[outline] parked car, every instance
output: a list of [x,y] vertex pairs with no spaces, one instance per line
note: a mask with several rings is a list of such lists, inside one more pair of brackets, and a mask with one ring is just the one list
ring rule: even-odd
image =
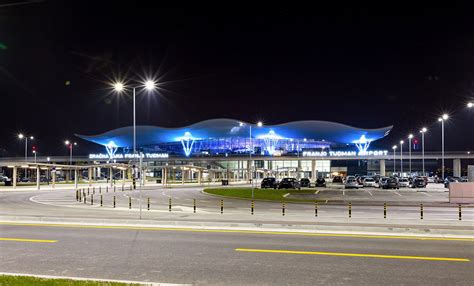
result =
[[388,177],[380,177],[378,183],[378,187],[381,188],[382,188],[382,185],[386,182],[384,181],[388,180]]
[[377,183],[374,181],[376,180],[371,177],[365,177],[363,181],[363,187],[377,187]]
[[8,180],[8,177],[3,175],[0,175],[0,182],[4,182],[4,181]]
[[310,187],[310,180],[307,178],[303,178],[301,179],[300,180],[300,186],[303,187]]
[[295,179],[297,178],[283,178],[279,183],[278,185],[278,189],[300,189],[301,187],[300,183]]
[[271,188],[276,189],[278,185],[276,179],[271,177],[267,177],[269,178],[264,178],[261,183],[261,187],[262,189]]
[[318,187],[326,187],[326,182],[324,178],[320,177],[316,179],[315,186]]
[[435,183],[435,177],[428,177],[428,183]]
[[359,185],[363,187],[363,182],[366,177],[367,176],[356,176],[356,181],[357,181]]
[[418,177],[414,178],[411,184],[411,188],[424,188],[426,187],[426,183],[423,177]]
[[398,177],[391,177],[384,180],[384,181],[381,186],[382,189],[399,189]]
[[358,189],[360,187],[358,182],[357,181],[354,177],[348,177],[348,179],[346,179],[346,181],[344,185],[345,190],[346,189],[350,189],[353,188]]
[[399,186],[400,187],[409,187],[411,183],[409,179],[404,177],[405,178],[401,178],[398,180]]
[[334,176],[332,180],[332,183],[343,183],[343,179],[342,176]]
[[444,183],[445,188],[449,188],[449,184],[452,183],[456,183],[461,181],[461,178],[457,177],[453,177],[449,176],[445,178]]

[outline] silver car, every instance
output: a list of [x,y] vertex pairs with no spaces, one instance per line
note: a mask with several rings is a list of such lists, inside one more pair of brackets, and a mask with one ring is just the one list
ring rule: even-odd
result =
[[363,179],[363,187],[377,187],[377,183],[375,181],[372,177],[367,177]]
[[355,178],[352,178],[348,177],[345,182],[344,187],[346,189],[348,189],[353,188],[358,189],[360,186]]
[[410,186],[410,182],[409,182],[408,178],[399,178],[399,187],[408,187]]

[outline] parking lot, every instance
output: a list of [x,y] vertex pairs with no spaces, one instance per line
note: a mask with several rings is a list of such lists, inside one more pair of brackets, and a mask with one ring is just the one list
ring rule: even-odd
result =
[[449,194],[448,189],[444,188],[442,184],[430,184],[425,188],[418,188],[414,189],[410,188],[403,188],[391,190],[376,188],[368,188],[368,187],[356,189],[344,189],[343,185],[330,184],[327,188],[321,187],[316,188],[314,194],[293,194],[288,197],[312,200],[327,200],[328,203],[341,202],[355,202],[378,203],[382,203],[387,202],[399,204],[414,203],[449,203]]

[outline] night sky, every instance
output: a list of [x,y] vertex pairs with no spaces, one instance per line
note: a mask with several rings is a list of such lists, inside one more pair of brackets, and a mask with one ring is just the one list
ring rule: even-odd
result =
[[[436,121],[440,114],[447,111],[452,117],[446,124],[446,150],[474,151],[474,111],[464,107],[474,94],[474,19],[471,7],[441,8],[370,8],[340,7],[336,8],[227,6],[208,8],[165,8],[153,6],[155,1],[128,1],[124,3],[101,1],[42,1],[23,5],[0,6],[0,156],[23,154],[24,146],[17,138],[18,132],[34,135],[40,155],[63,155],[68,153],[62,141],[76,133],[91,135],[132,124],[131,99],[111,92],[109,82],[119,78],[132,80],[147,76],[159,78],[160,92],[154,95],[143,93],[138,96],[138,124],[176,127],[206,119],[223,117],[272,124],[296,120],[329,120],[363,128],[376,128],[391,125],[396,126],[388,137],[374,144],[387,149],[411,132],[416,133],[424,125],[431,129],[426,138],[427,150],[440,150],[440,125]],[[76,138],[79,145],[74,152],[85,154],[94,146]]]

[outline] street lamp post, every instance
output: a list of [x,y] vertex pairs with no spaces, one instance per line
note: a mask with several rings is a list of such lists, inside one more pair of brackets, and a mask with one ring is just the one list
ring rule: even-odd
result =
[[423,176],[426,176],[425,171],[425,167],[424,150],[424,135],[427,131],[427,128],[423,127],[420,131],[420,132],[422,135],[422,170]]
[[412,142],[413,134],[409,134],[408,138],[409,142],[409,175],[410,177],[412,173],[411,156],[411,150]]
[[397,146],[395,145],[393,146],[392,147],[393,150],[394,154],[393,152],[394,157],[393,162],[394,162],[393,167],[393,175],[395,175],[396,169],[396,152]]
[[401,164],[400,169],[400,177],[404,176],[403,175],[402,172],[403,174],[403,146],[404,142],[402,139],[400,142],[400,160]]
[[[77,146],[77,144],[78,143],[67,140],[65,140],[65,144],[69,149],[70,152],[69,165],[72,166],[73,148],[73,146]],[[72,178],[71,168],[69,171],[69,176],[71,180]]]
[[[255,168],[252,159],[253,146],[252,131],[252,126],[253,125],[249,124],[249,132],[250,146],[250,150],[249,155],[251,167],[250,165],[250,173],[252,174],[249,174],[251,183],[252,193],[252,200],[254,197],[254,181],[253,177],[255,176],[256,178]],[[257,124],[258,127],[262,127],[263,125],[263,124],[260,120]],[[243,125],[244,127],[244,123],[241,122],[239,125],[242,127]]]
[[445,177],[444,175],[445,173],[444,154],[444,123],[449,117],[449,115],[447,114],[443,114],[439,119],[438,117],[438,121],[441,122],[441,135],[442,153],[442,178],[444,181]]
[[[132,86],[133,94],[133,161],[137,160],[136,159],[136,126],[136,90],[137,86]],[[140,208],[139,214],[140,220],[142,217],[142,188],[143,180],[142,171],[143,173],[142,166],[142,155],[140,152],[140,158],[139,162],[140,164],[139,169],[140,167],[139,186],[139,210]],[[156,83],[151,80],[147,80],[146,82],[138,87],[142,87],[142,86],[146,89],[150,91],[154,90],[156,87]],[[118,93],[122,92],[125,88],[124,84],[120,82],[113,83],[113,87]]]
[[[20,140],[24,138],[25,140],[25,163],[27,162],[28,154],[28,139],[32,140],[35,138],[32,136],[26,136],[20,133],[19,135],[18,133],[18,137]],[[27,178],[28,177],[27,172],[27,168],[25,168],[25,178]]]

